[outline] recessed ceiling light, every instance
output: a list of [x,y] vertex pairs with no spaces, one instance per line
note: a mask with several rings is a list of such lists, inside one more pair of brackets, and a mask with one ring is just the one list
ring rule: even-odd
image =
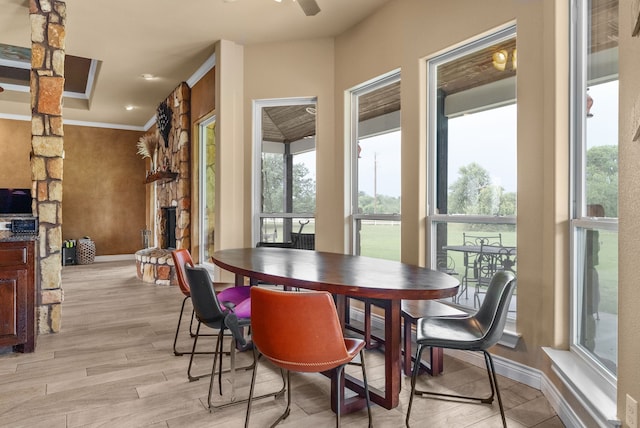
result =
[[155,78],[155,76],[152,74],[146,73],[141,75],[141,77],[145,80],[154,80]]
[[134,106],[132,105],[129,105],[125,106],[125,109],[128,111],[130,111],[134,109]]

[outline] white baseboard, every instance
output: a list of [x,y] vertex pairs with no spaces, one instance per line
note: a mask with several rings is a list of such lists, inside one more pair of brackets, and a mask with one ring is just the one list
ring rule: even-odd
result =
[[95,256],[95,261],[98,262],[121,261],[135,261],[135,255],[133,254],[120,254],[118,255],[109,255]]
[[[494,362],[495,369],[498,374],[541,391],[560,419],[566,427],[577,428],[586,428],[587,426],[579,417],[549,378],[541,371],[503,357],[492,354]],[[485,364],[484,358],[482,354],[478,352],[451,350],[446,349],[445,353],[453,357],[473,365],[484,368]],[[384,321],[382,317],[372,314],[372,329],[378,329],[384,331]],[[350,313],[352,319],[359,322],[364,321],[364,314],[362,310],[352,307]]]

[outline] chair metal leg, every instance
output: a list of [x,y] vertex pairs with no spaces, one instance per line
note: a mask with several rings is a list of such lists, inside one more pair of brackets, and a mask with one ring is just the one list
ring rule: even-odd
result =
[[[406,418],[405,422],[407,428],[411,427],[409,423],[414,396],[416,393],[416,382],[419,371],[419,366],[421,366],[417,363],[413,365],[411,380],[410,400],[408,404]],[[423,349],[423,345],[418,344],[415,357],[416,363],[420,361]]]
[[[413,372],[411,382],[411,389],[410,398],[407,410],[406,422],[406,426],[409,427],[409,421],[414,395],[453,398],[457,399],[477,401],[484,404],[492,404],[495,395],[497,395],[503,424],[504,428],[507,428],[504,411],[497,383],[497,378],[491,356],[488,352],[483,350],[491,391],[490,397],[476,397],[442,393],[420,390],[416,389],[416,383],[419,370],[419,364],[414,364]],[[425,346],[419,344],[416,353],[416,360],[418,362]]]
[[[290,382],[288,385],[288,380],[290,380],[289,374],[287,371],[287,380],[285,380],[285,372],[281,369],[283,384],[282,388],[278,391],[274,393],[269,393],[256,397],[254,397],[255,382],[257,375],[258,362],[261,356],[258,350],[254,347],[253,351],[254,355],[254,365],[251,382],[249,396],[247,399],[241,401],[247,401],[247,407],[245,419],[245,428],[248,428],[250,419],[251,410],[251,406],[254,399],[257,399],[269,397],[277,397],[283,394],[286,388],[288,392],[288,403],[291,403],[290,394],[291,389],[290,386]],[[283,419],[279,419],[270,427],[274,426]]]
[[193,338],[195,335],[195,333],[193,333],[193,325],[195,318],[195,312],[196,311],[192,310],[190,323],[189,330],[190,336]]
[[180,327],[186,301],[189,297],[187,296],[186,295],[182,302],[181,309],[175,334],[173,345],[173,349],[174,355],[179,356],[183,355],[185,353],[183,352],[179,352],[176,348],[177,341],[179,332],[180,331]]
[[490,373],[490,381],[492,381],[492,389],[496,388],[494,389],[497,396],[503,425],[504,428],[507,428],[506,419],[503,405],[497,381],[497,377],[494,366],[492,357],[487,351],[483,351],[485,357],[485,361],[487,365],[487,369]]
[[[335,405],[336,421],[336,428],[340,428],[341,410],[341,403],[342,401],[341,396],[344,389],[340,386],[336,388],[336,401]],[[341,379],[342,373],[343,373],[344,365],[342,365],[338,367],[337,366],[335,375],[337,379]]]
[[274,427],[284,420],[290,415],[291,397],[291,388],[290,371],[286,370],[286,379],[287,405],[285,410],[281,416],[275,421],[270,425],[270,428]]
[[365,390],[365,398],[367,407],[369,424],[368,425],[369,428],[372,428],[373,424],[372,423],[372,419],[371,406],[369,390],[367,378],[366,371],[364,356],[364,350],[360,350],[360,357],[363,377],[363,381]]
[[[208,401],[207,400],[209,410],[210,412],[213,408],[222,407],[212,405],[212,393],[215,376],[217,359],[219,354],[220,358],[219,362],[220,366],[218,375],[219,383],[219,391],[222,396],[221,376],[222,378],[222,353],[223,329],[221,329],[218,336],[218,340],[216,341],[215,352],[216,355],[213,358],[213,364],[211,374],[210,382],[209,384]],[[232,356],[231,373],[234,373],[235,368],[234,360],[235,361],[234,355],[232,350]],[[229,404],[233,403],[235,399],[234,393],[231,399]]]
[[[185,354],[190,354],[193,352],[181,351],[177,351],[177,342],[184,310],[186,302],[190,297],[186,295],[182,302],[181,309],[179,316],[178,322],[174,338],[173,347],[173,351],[175,356],[181,356]],[[192,338],[196,337],[196,333],[192,333],[192,326],[194,318],[194,312],[192,311],[189,331]],[[208,354],[212,354],[212,352],[197,352],[196,354],[204,355]],[[209,334],[204,334],[201,336],[214,336]]]
[[[193,342],[192,351],[188,354],[190,354],[190,358],[187,373],[189,381],[191,382],[210,375],[211,374],[207,374],[196,376],[191,375],[191,370],[193,362],[193,356],[200,354],[215,354],[215,352],[196,352],[197,341],[198,341],[201,324],[202,323],[198,322],[195,336]],[[215,355],[214,360],[215,362]],[[217,345],[216,348],[217,350]]]
[[[283,377],[283,384],[281,389],[275,392],[266,393],[257,397],[253,397],[253,389],[255,381],[255,376],[257,364],[257,358],[255,348],[253,353],[254,360],[252,364],[248,366],[239,368],[235,368],[235,351],[231,350],[231,367],[229,371],[231,376],[231,388],[232,388],[230,400],[215,406],[211,400],[214,380],[213,379],[213,375],[209,386],[208,407],[210,412],[216,409],[224,408],[229,406],[246,402],[248,403],[248,412],[250,409],[250,404],[253,399],[260,399],[270,397],[276,397],[282,394],[286,388],[284,376]],[[237,401],[235,394],[235,370],[254,368],[253,372],[251,389],[248,397]],[[212,369],[212,373],[215,373],[216,362],[214,357],[214,364]],[[221,375],[227,371],[221,371],[219,367],[218,372],[219,379]],[[247,418],[245,421],[245,427],[248,422]],[[222,344],[220,344],[220,351],[222,347]],[[219,395],[223,395],[221,391]]]

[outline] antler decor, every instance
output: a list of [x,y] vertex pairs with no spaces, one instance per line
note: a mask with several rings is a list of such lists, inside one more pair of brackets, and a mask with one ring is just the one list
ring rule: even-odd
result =
[[160,104],[157,110],[157,127],[160,132],[162,136],[164,141],[165,147],[169,148],[169,136],[171,129],[172,111],[165,101]]

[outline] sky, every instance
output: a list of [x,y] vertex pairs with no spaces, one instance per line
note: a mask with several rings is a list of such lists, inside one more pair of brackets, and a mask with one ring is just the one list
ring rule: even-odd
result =
[[459,177],[460,168],[475,162],[487,170],[492,178],[493,183],[501,186],[508,192],[515,192],[517,187],[517,156],[516,149],[517,109],[515,104],[477,113],[465,115],[449,120],[449,162],[448,179],[450,187]]
[[394,197],[400,196],[401,190],[401,142],[400,144],[401,135],[400,131],[393,132],[360,140],[360,156],[358,162],[358,172],[359,176],[358,183],[359,190],[373,196],[375,187],[377,195],[395,196]]

